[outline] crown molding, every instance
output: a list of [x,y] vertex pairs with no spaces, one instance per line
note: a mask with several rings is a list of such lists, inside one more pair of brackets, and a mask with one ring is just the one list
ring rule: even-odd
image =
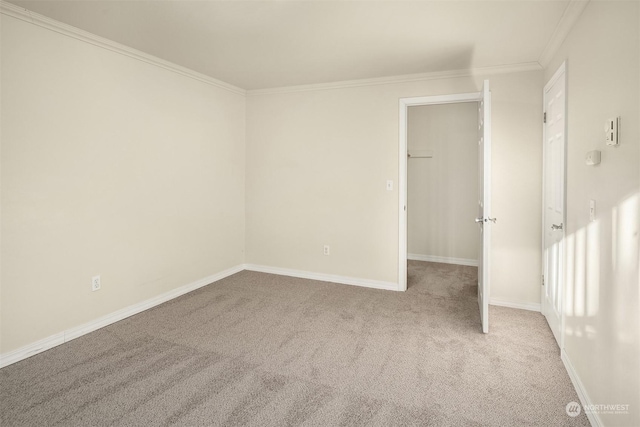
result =
[[455,70],[395,76],[334,82],[272,88],[263,89],[247,90],[246,94],[251,96],[300,92],[327,90],[380,85],[405,83],[461,77],[482,76],[501,74],[543,70],[542,66],[537,62],[524,63],[487,67],[474,68],[462,70]]
[[246,95],[246,91],[243,89],[192,70],[137,50],[77,28],[60,22],[4,1],[0,0],[0,13],[15,18],[50,30],[76,39],[132,58],[173,72],[199,81],[237,94]]
[[544,67],[548,66],[552,58],[557,52],[589,2],[589,0],[570,0],[563,14],[550,39],[538,60],[539,63]]

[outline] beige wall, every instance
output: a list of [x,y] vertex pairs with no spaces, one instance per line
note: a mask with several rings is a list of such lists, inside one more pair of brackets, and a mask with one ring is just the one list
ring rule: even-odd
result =
[[[406,97],[475,92],[480,90],[484,75],[471,78],[455,78],[417,82],[285,93],[250,95],[247,99],[247,263],[369,279],[397,283],[398,223],[398,134],[399,98]],[[490,75],[493,104],[493,213],[499,220],[493,231],[491,296],[514,302],[539,303],[540,293],[541,114],[542,72],[530,72]],[[392,192],[385,189],[385,181],[391,178],[396,186]],[[323,256],[323,244],[331,245],[331,256]]]
[[461,259],[469,261],[477,260],[479,229],[474,220],[478,212],[478,102],[408,107],[407,144],[409,150],[431,150],[433,158],[410,158],[407,163],[407,214],[408,218],[407,233],[409,255]]
[[[640,152],[640,96],[640,44],[639,40],[640,14],[638,2],[597,2],[591,1],[545,73],[546,82],[563,60],[567,63],[568,128],[567,167],[567,260],[565,352],[583,384],[592,404],[629,404],[630,415],[599,415],[604,425],[640,426],[640,303],[638,265],[638,235],[640,224],[639,176]],[[616,148],[605,146],[603,129],[606,118],[621,116],[621,145]],[[595,167],[585,166],[584,155],[594,149],[602,150],[602,163]],[[597,221],[589,222],[589,199],[596,200]]]
[[[1,163],[2,185],[2,283],[0,352],[7,352],[244,262],[244,162],[245,96],[235,94],[123,55],[2,15],[2,142]],[[102,290],[90,292],[90,277],[101,274]]]

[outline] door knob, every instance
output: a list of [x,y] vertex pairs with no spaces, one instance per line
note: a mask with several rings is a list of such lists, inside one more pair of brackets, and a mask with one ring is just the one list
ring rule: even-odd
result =
[[552,224],[551,227],[552,230],[562,230],[563,228],[563,223],[559,224],[561,225]]
[[478,223],[492,222],[495,224],[497,220],[496,218],[487,218],[485,219],[481,217],[475,219],[475,222]]

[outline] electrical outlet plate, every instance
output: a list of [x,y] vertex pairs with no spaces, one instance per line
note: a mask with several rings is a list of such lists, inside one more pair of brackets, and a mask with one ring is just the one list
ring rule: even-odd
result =
[[100,277],[99,275],[97,276],[92,277],[91,283],[92,291],[96,291],[100,289],[101,287]]
[[323,254],[326,255],[330,255],[330,246],[328,245],[324,245],[323,250]]

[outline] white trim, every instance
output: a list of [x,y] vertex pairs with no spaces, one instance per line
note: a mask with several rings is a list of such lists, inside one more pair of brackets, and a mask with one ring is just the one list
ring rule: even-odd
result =
[[243,89],[184,67],[137,50],[77,28],[52,19],[4,1],[0,0],[0,13],[50,30],[76,39],[141,61],[176,73],[202,82],[241,95],[246,95],[246,91]]
[[64,343],[64,331],[53,335],[4,354],[0,355],[0,368],[7,366],[55,347]]
[[476,102],[480,101],[482,95],[479,91],[473,93],[453,94],[436,96],[401,98],[399,100],[399,131],[398,154],[399,167],[398,186],[398,219],[398,284],[397,286],[399,291],[406,291],[407,287],[407,213],[406,209],[407,195],[407,132],[408,110],[410,106],[442,104],[465,102]]
[[404,98],[399,99],[401,102],[408,107],[412,106],[433,105],[438,105],[455,103],[474,102],[480,102],[482,94],[479,92],[473,92],[471,93],[465,93],[431,96]]
[[498,306],[531,311],[540,312],[542,306],[538,303],[524,302],[491,297],[489,301],[489,305]]
[[548,66],[553,57],[557,52],[568,35],[589,2],[589,0],[570,0],[561,18],[550,39],[538,60],[539,64],[544,67]]
[[478,266],[478,259],[467,259],[451,257],[444,257],[428,255],[416,254],[411,254],[410,252],[407,256],[408,261],[409,260],[424,261],[429,262],[442,263],[459,265],[470,266]]
[[203,278],[191,283],[157,296],[109,314],[74,328],[69,329],[10,352],[0,355],[0,368],[7,366],[89,333],[161,304],[212,283],[237,273],[244,269],[244,265],[239,265],[213,275]]
[[297,270],[259,265],[251,264],[245,264],[245,269],[251,271],[273,274],[293,277],[321,281],[349,285],[386,290],[398,291],[398,287],[396,283],[379,281],[375,280],[319,273]]
[[398,155],[399,165],[398,188],[398,219],[398,242],[399,246],[398,251],[398,290],[403,291],[407,291],[407,248],[408,244],[407,235],[407,223],[408,223],[406,206],[407,204],[407,174],[408,134],[407,130],[408,126],[408,108],[410,100],[399,99],[399,151]]
[[484,76],[532,71],[539,71],[543,69],[541,65],[537,62],[515,64],[459,70],[452,70],[426,73],[353,80],[303,85],[289,86],[274,88],[247,90],[247,95],[250,96],[293,93],[297,92],[316,91],[380,85],[406,83],[442,79],[477,76]]
[[[589,407],[593,404],[586,391],[586,389],[582,383],[567,353],[562,348],[561,353],[561,359],[573,385],[578,395],[582,408]],[[590,411],[585,411],[585,414],[593,427],[602,427],[604,425],[598,414]]]
[[[545,85],[543,90],[543,94],[547,92],[556,82],[556,81],[566,73],[566,61],[563,61],[556,71],[553,75]],[[543,105],[543,113],[546,108],[547,107]],[[565,77],[565,82],[566,80],[566,75]]]

